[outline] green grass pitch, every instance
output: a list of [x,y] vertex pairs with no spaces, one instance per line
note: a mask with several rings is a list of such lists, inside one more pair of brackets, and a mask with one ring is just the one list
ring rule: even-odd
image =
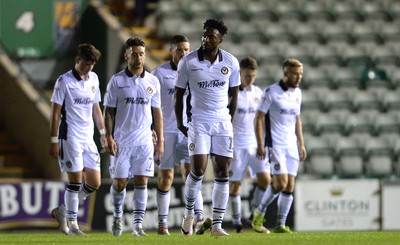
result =
[[235,234],[232,230],[228,230],[232,236],[226,237],[212,237],[207,234],[201,235],[195,235],[188,237],[184,236],[178,231],[175,230],[171,232],[171,236],[160,236],[155,232],[146,232],[150,236],[144,237],[133,237],[129,232],[125,232],[119,237],[114,237],[111,233],[99,232],[93,232],[89,233],[84,237],[69,237],[59,232],[38,231],[30,232],[0,232],[0,244],[98,244],[104,244],[111,245],[116,244],[120,245],[127,244],[137,244],[144,245],[148,244],[157,245],[200,245],[204,244],[211,245],[258,245],[265,244],[272,245],[276,244],[283,245],[295,244],[320,245],[329,245],[333,244],[342,245],[352,245],[356,244],[369,245],[385,244],[389,245],[396,244],[400,244],[400,231],[378,231],[356,232],[300,232],[293,234],[261,234],[248,230],[240,234]]

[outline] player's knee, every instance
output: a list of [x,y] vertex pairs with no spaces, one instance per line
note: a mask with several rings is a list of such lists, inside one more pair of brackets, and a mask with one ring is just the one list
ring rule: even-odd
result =
[[125,184],[121,181],[114,181],[113,183],[114,189],[118,192],[120,192],[124,190],[125,186]]

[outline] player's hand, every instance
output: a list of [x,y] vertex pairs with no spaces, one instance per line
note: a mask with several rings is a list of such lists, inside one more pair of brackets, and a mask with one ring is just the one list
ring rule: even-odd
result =
[[164,152],[164,142],[162,141],[163,142],[159,142],[155,145],[154,154],[154,160],[157,165],[159,165],[161,162],[161,157],[163,156]]
[[52,157],[56,159],[58,158],[59,154],[59,144],[57,143],[52,143],[50,144],[49,155]]
[[304,146],[302,147],[300,147],[299,150],[299,160],[302,162],[306,160],[307,156],[307,152]]
[[105,135],[101,135],[100,139],[101,147],[101,152],[99,153],[103,153],[107,152],[106,147],[107,143],[107,139]]
[[154,145],[156,145],[158,141],[158,139],[157,134],[155,130],[152,130],[152,140]]
[[106,141],[105,148],[107,153],[114,156],[115,154],[116,156],[117,150],[117,146],[112,136],[108,136],[106,137]]
[[261,160],[264,160],[266,156],[266,152],[264,147],[259,147],[261,146],[257,147],[257,150],[256,157]]

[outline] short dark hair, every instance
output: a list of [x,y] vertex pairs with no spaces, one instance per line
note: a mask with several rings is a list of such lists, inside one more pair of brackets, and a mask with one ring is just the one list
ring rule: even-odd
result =
[[170,41],[171,46],[173,44],[177,44],[183,42],[189,42],[189,40],[186,36],[182,35],[176,35],[172,37]]
[[228,31],[228,29],[222,20],[212,19],[208,19],[204,22],[203,29],[203,30],[207,28],[213,28],[218,30],[222,36],[226,35]]
[[96,62],[99,60],[101,56],[101,52],[92,45],[87,43],[83,43],[83,44],[78,45],[76,56],[86,61]]
[[134,46],[140,46],[145,47],[145,42],[140,38],[137,37],[133,38],[129,38],[125,43],[125,49],[128,49]]
[[254,70],[258,69],[258,65],[256,60],[252,57],[248,56],[244,58],[240,61],[240,68],[242,69],[246,69],[246,68]]

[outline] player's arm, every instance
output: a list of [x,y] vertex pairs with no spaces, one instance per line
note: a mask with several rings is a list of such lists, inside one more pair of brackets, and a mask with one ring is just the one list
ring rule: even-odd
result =
[[178,87],[175,86],[174,101],[174,109],[176,117],[177,122],[177,126],[180,131],[187,137],[187,131],[188,131],[187,127],[184,126],[183,118],[184,98],[185,89]]
[[259,110],[257,110],[255,117],[255,123],[254,121],[255,132],[257,143],[257,158],[261,159],[265,159],[266,154],[264,146],[264,123],[265,113]]
[[236,87],[230,87],[228,91],[228,93],[230,97],[229,110],[229,112],[231,116],[231,120],[233,120],[236,110],[237,107],[238,97],[239,86],[234,86]]
[[112,133],[115,119],[116,108],[106,106],[104,109],[104,122],[106,139],[106,143],[105,148],[106,148],[106,152],[112,155],[116,155],[117,149],[115,141],[114,141]]
[[164,146],[163,121],[163,117],[162,113],[161,108],[152,107],[153,121],[153,125],[155,133],[156,131],[157,137],[157,141],[155,145],[156,157],[156,159],[160,159],[162,156],[164,152]]
[[58,135],[58,128],[60,120],[61,114],[61,105],[54,103],[53,102],[51,107],[50,126],[50,137],[51,142],[50,144],[49,155],[53,157],[53,158],[57,158],[59,154]]
[[106,136],[105,138],[106,132],[104,124],[102,112],[100,108],[99,103],[94,103],[93,106],[93,119],[100,134],[100,139],[102,150],[103,150],[106,144]]
[[305,148],[303,135],[302,130],[302,123],[300,115],[299,115],[297,116],[296,117],[296,133],[295,131],[297,138],[298,145],[299,151],[300,161],[304,161],[306,159],[307,155],[306,149]]

